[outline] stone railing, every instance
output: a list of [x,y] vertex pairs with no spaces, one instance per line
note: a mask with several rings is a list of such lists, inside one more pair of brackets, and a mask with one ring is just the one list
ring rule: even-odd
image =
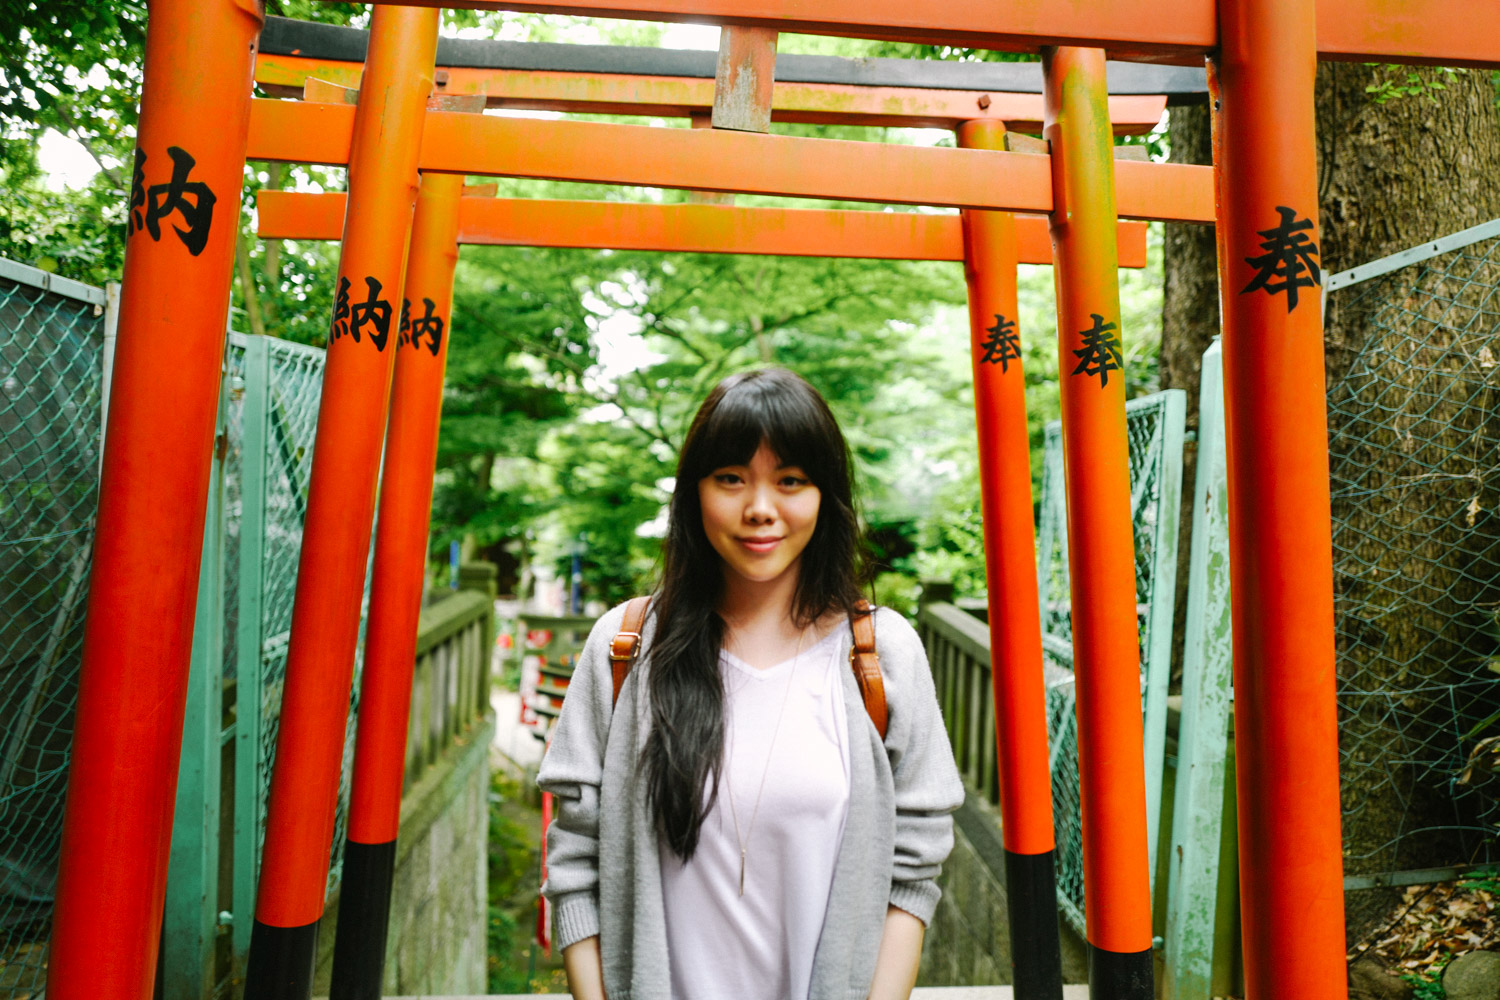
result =
[[987,625],[974,615],[950,603],[925,604],[919,614],[919,631],[924,643],[955,758],[969,791],[992,805],[999,805],[994,708],[991,672],[990,637]]
[[[483,591],[459,590],[424,608],[419,622],[400,827],[395,865],[384,983],[386,993],[443,994],[483,991],[486,979],[488,753],[495,727],[488,708],[490,654],[494,643],[493,599]],[[319,935],[320,951],[315,993],[327,992],[338,905],[330,898]]]
[[460,590],[424,608],[420,617],[406,755],[406,789],[410,789],[428,767],[443,756],[448,747],[489,711],[489,661],[495,635],[493,601],[486,592],[471,590]]

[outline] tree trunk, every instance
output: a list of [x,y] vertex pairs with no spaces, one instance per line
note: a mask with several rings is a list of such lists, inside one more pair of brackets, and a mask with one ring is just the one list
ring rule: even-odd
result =
[[[1500,499],[1485,477],[1498,463],[1499,432],[1487,425],[1496,365],[1483,341],[1494,333],[1492,305],[1488,328],[1455,332],[1456,319],[1480,319],[1479,296],[1500,283],[1494,262],[1479,285],[1426,277],[1415,294],[1418,267],[1330,296],[1325,322],[1334,480],[1335,576],[1346,872],[1370,873],[1464,862],[1464,838],[1419,830],[1464,821],[1464,805],[1455,808],[1448,769],[1465,726],[1464,688],[1447,695],[1449,685],[1472,681],[1500,647],[1480,631],[1498,597],[1490,583],[1500,572],[1500,526],[1494,523]],[[1330,63],[1319,66],[1316,94],[1323,277],[1500,216],[1500,128],[1489,74],[1416,70],[1416,80],[1443,86],[1378,102],[1384,84],[1407,85],[1409,68]],[[1195,425],[1199,357],[1218,327],[1215,248],[1211,232],[1167,227],[1161,383],[1192,392],[1188,420]],[[1207,163],[1206,110],[1173,108],[1173,159]],[[1392,903],[1389,892],[1361,892],[1348,896],[1348,930],[1355,938]]]
[[[279,318],[278,299],[281,287],[281,260],[282,240],[272,240],[265,241],[262,271],[268,293],[262,304],[263,321],[270,327],[276,327]],[[282,185],[285,168],[284,164],[273,162],[266,164],[267,181],[261,190],[279,190]]]
[[[1183,389],[1187,393],[1186,422],[1189,439],[1185,444],[1178,544],[1178,562],[1173,640],[1174,685],[1178,678],[1183,660],[1197,446],[1196,437],[1199,421],[1198,397],[1202,354],[1220,333],[1217,272],[1214,226],[1187,224],[1166,224],[1164,232],[1164,282],[1162,334],[1159,359],[1161,387]],[[1173,107],[1170,112],[1171,162],[1210,165],[1212,161],[1210,116],[1207,104]]]
[[[1452,787],[1463,748],[1457,736],[1479,719],[1465,717],[1483,689],[1471,686],[1497,644],[1480,629],[1481,607],[1494,602],[1496,526],[1487,515],[1500,501],[1484,478],[1496,465],[1496,432],[1488,424],[1491,377],[1472,363],[1494,330],[1456,330],[1500,275],[1481,275],[1483,287],[1435,278],[1414,267],[1328,296],[1325,335],[1330,393],[1330,450],[1335,492],[1333,510],[1346,872],[1364,874],[1468,862],[1479,838],[1440,829],[1478,822],[1473,802],[1455,802]],[[1378,103],[1374,95],[1386,82],[1406,83],[1408,68],[1331,63],[1320,66],[1316,95],[1319,131],[1319,189],[1324,277],[1500,216],[1500,124],[1489,74],[1417,70],[1417,79],[1443,87]],[[1349,934],[1355,939],[1388,909],[1396,892],[1351,893],[1347,902]],[[1447,254],[1429,265],[1440,270],[1455,261]]]
[[238,278],[250,333],[257,336],[265,336],[266,330],[260,307],[258,294],[249,260],[249,243],[251,238],[242,230],[237,237],[235,253],[236,273]]

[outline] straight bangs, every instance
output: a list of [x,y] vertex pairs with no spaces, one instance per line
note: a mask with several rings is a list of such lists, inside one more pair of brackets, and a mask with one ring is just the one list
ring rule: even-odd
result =
[[787,391],[789,382],[805,385],[799,377],[777,370],[764,370],[726,386],[715,405],[701,413],[701,422],[691,430],[679,464],[678,480],[692,484],[725,466],[748,465],[763,441],[770,447],[780,465],[800,468],[821,491],[845,492],[848,477],[846,448],[831,413],[815,391]]

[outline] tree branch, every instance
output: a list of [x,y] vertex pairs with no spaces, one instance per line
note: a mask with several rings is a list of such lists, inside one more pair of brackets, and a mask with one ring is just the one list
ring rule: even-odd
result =
[[513,337],[514,342],[524,350],[548,357],[560,363],[578,377],[580,390],[598,402],[611,404],[617,407],[625,420],[642,433],[671,447],[673,443],[658,429],[652,429],[633,416],[627,407],[626,402],[618,390],[608,394],[591,392],[584,387],[584,381],[588,373],[588,368],[563,352],[552,346],[535,342],[519,337]]
[[235,250],[235,262],[240,283],[247,318],[252,334],[265,337],[266,331],[258,295],[250,265],[248,249],[248,239],[242,230],[237,236]]
[[85,134],[60,102],[54,104],[52,109],[67,129],[69,135],[83,147],[115,189],[125,191],[129,191],[117,172],[106,164],[94,147],[89,137]]

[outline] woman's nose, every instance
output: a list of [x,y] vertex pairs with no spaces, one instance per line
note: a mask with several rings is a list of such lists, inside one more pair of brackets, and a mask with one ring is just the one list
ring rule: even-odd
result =
[[747,521],[758,522],[775,519],[775,509],[770,490],[763,486],[757,486],[752,488],[748,497],[744,515]]

